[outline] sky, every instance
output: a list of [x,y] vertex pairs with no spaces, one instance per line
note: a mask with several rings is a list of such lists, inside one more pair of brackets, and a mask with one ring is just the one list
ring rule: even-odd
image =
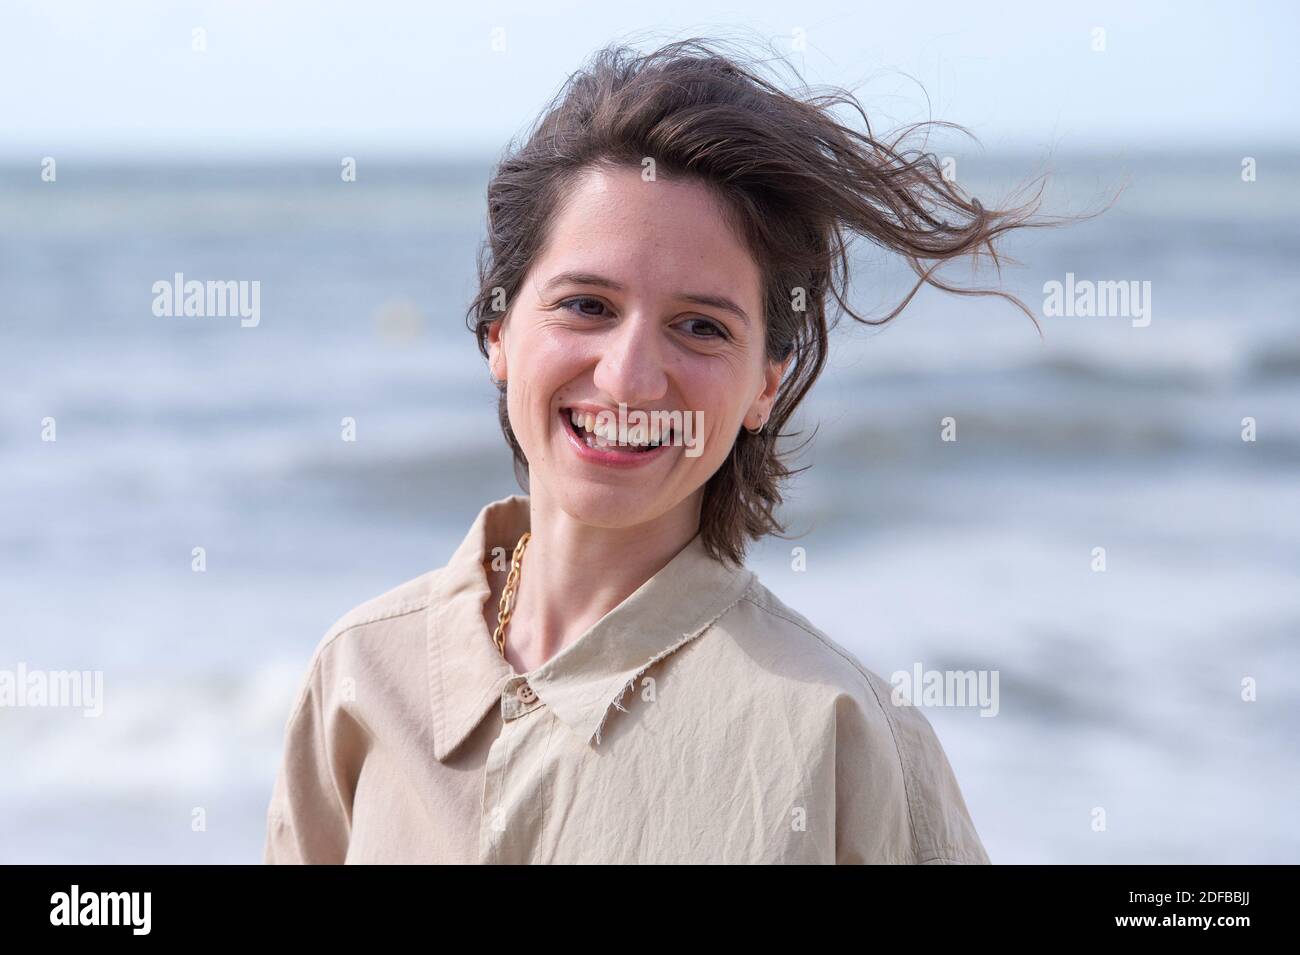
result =
[[0,5],[0,159],[21,160],[48,155],[141,158],[383,153],[475,158],[497,154],[597,48],[618,40],[644,48],[691,34],[771,44],[810,81],[854,88],[879,127],[932,118],[971,127],[987,149],[1194,149],[1212,144],[1259,150],[1300,145],[1299,5],[1290,2],[1234,3],[1015,3],[990,5],[965,2],[901,4],[680,0],[645,3],[586,3],[555,0],[509,3],[283,0],[4,0]]

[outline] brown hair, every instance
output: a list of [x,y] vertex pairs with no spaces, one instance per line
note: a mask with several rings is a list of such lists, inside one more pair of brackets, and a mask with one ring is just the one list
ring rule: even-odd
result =
[[[713,557],[741,564],[748,541],[786,530],[776,517],[783,483],[796,472],[785,460],[795,449],[777,451],[781,430],[824,369],[828,341],[827,296],[857,321],[878,326],[897,316],[924,284],[961,295],[1000,295],[1038,323],[1017,297],[1001,290],[953,287],[933,274],[945,262],[963,256],[1001,263],[993,240],[1016,227],[1049,224],[1034,218],[1043,187],[1027,203],[990,210],[945,177],[936,155],[905,146],[914,135],[934,126],[965,131],[944,122],[910,125],[887,140],[875,138],[861,104],[843,89],[791,95],[722,49],[720,41],[686,38],[644,55],[623,45],[608,46],[570,78],[521,143],[509,146],[488,184],[487,235],[478,256],[479,290],[467,314],[483,355],[488,357],[488,327],[504,317],[501,301],[512,302],[529,267],[546,243],[548,228],[568,186],[583,172],[596,166],[627,165],[640,169],[645,158],[653,158],[656,176],[692,177],[712,187],[754,256],[763,276],[767,358],[777,361],[793,356],[761,434],[741,429],[727,459],[705,484],[701,521],[702,542]],[[873,320],[857,314],[845,301],[849,275],[848,239],[855,234],[903,257],[918,277],[909,294],[886,316]],[[505,382],[501,382],[498,413],[521,487],[527,489],[528,463],[509,425]],[[860,132],[834,119],[831,108],[845,105],[862,117],[867,131]]]

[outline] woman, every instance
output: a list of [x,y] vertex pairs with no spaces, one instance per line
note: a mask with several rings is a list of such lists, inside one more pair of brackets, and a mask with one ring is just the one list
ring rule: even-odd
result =
[[604,51],[568,83],[523,144],[502,160],[489,187],[489,229],[471,322],[500,392],[500,422],[527,494],[486,505],[448,564],[352,610],[322,640],[287,726],[284,759],[269,807],[266,862],[707,862],[988,863],[946,756],[922,712],[891,702],[891,687],[768,590],[743,563],[747,543],[784,530],[774,514],[788,470],[775,440],[827,360],[826,295],[839,302],[847,278],[846,233],[857,233],[907,257],[920,280],[944,288],[931,270],[1025,222],[1026,210],[990,211],[946,181],[930,155],[908,156],[836,122],[827,107],[852,97],[798,100],[708,44],[684,40],[642,57],[620,47]]

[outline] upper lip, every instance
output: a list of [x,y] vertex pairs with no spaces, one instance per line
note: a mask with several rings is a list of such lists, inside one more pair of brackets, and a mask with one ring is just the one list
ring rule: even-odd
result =
[[[576,403],[561,406],[561,410],[567,411],[578,410],[595,414],[607,412],[617,417],[619,409],[586,404]],[[648,415],[670,413],[675,409],[641,409],[627,408],[627,415],[630,416],[638,412]]]
[[[618,413],[617,408],[613,408],[584,404],[563,405],[560,410],[570,412],[576,410],[590,413],[597,415],[603,412],[608,412],[616,417]],[[632,414],[630,408],[628,414]]]

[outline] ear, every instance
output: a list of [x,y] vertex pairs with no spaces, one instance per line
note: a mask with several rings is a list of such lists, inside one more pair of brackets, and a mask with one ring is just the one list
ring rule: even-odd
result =
[[751,405],[743,422],[746,428],[757,429],[768,421],[777,392],[793,357],[793,353],[780,362],[770,361],[765,362],[763,390]]
[[494,320],[489,326],[487,336],[489,348],[489,371],[496,382],[504,382],[507,378],[507,370],[504,338],[506,319],[503,315],[502,319]]

